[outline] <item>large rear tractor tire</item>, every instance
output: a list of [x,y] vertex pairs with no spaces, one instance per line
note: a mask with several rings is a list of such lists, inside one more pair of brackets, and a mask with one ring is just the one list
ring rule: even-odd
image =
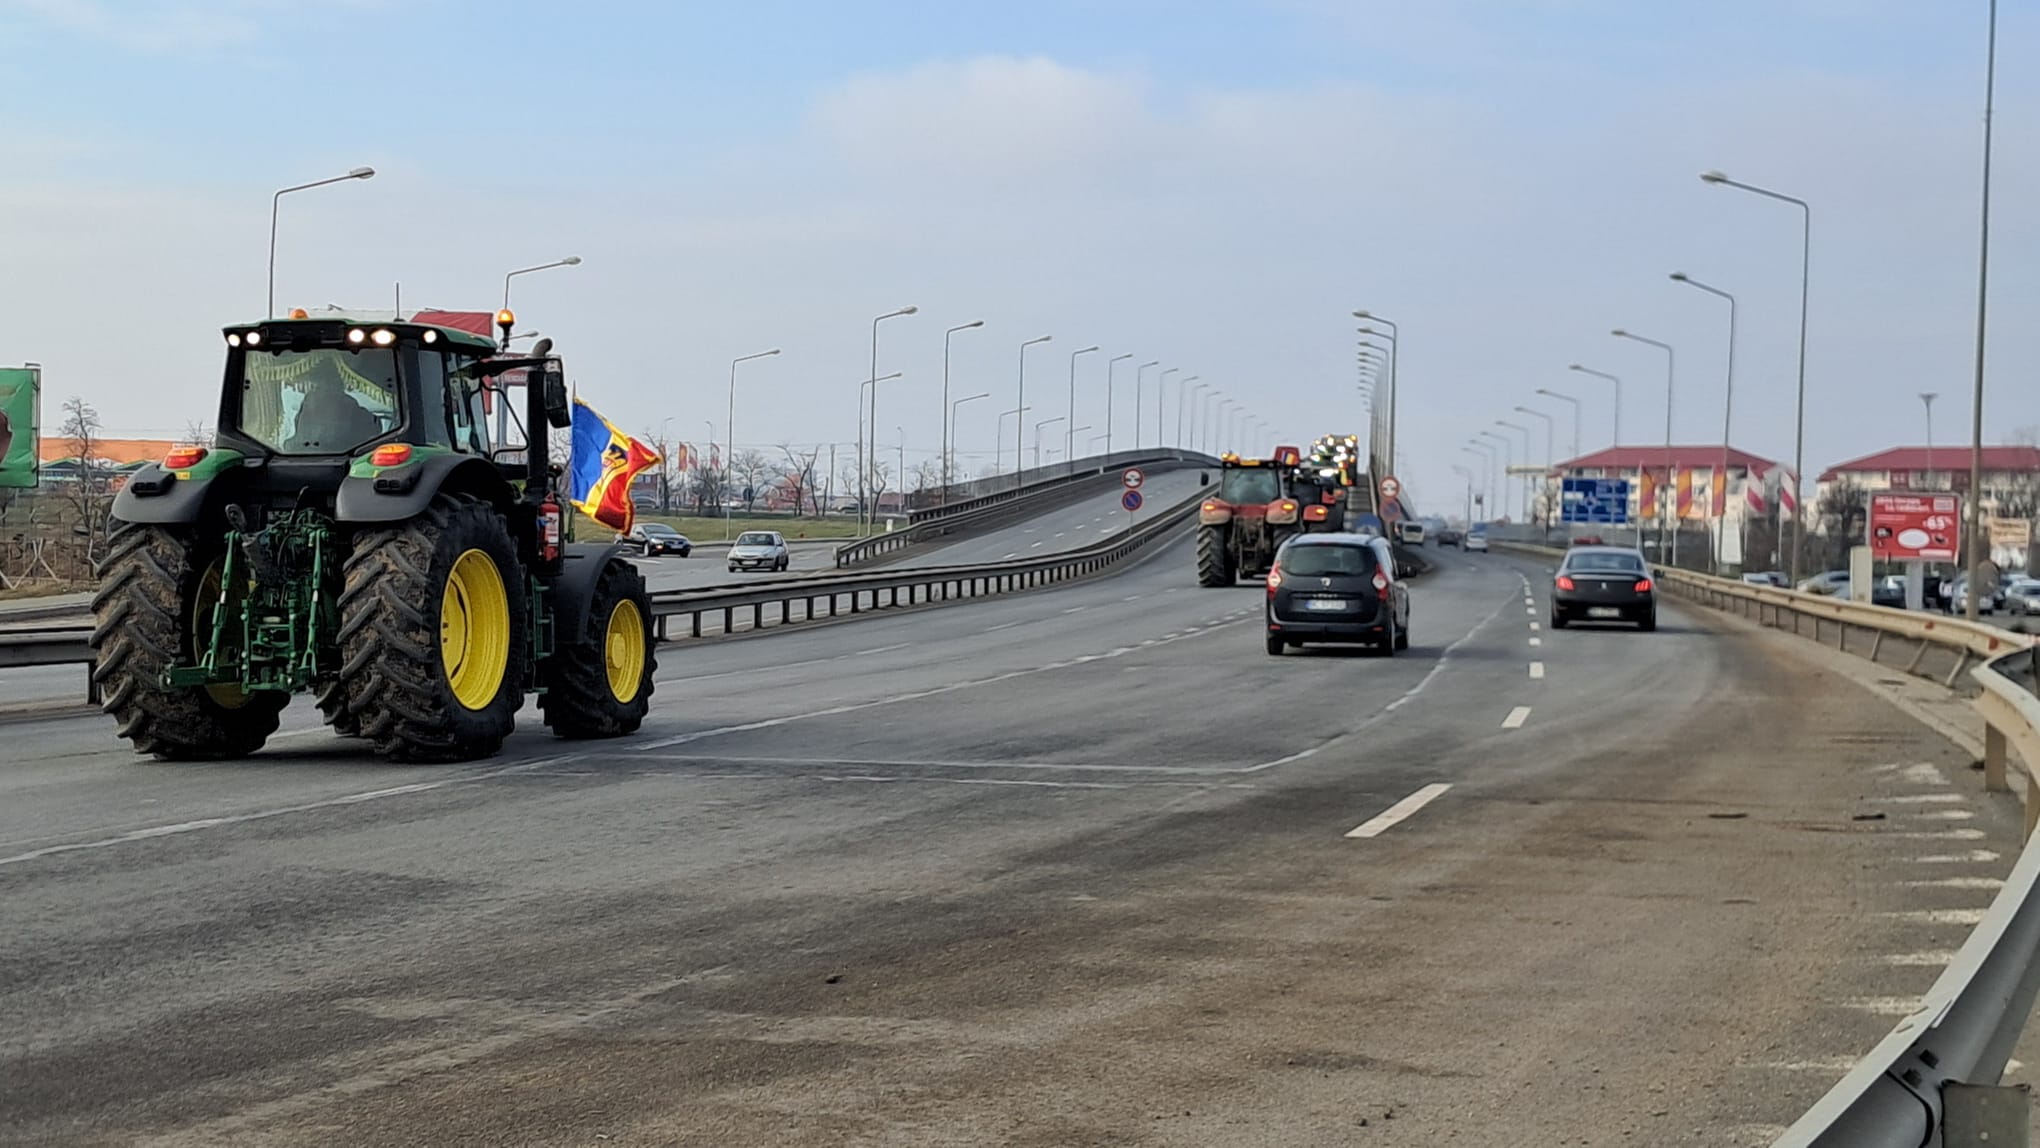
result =
[[234,686],[165,687],[162,675],[174,665],[195,663],[197,650],[209,639],[212,610],[204,608],[218,601],[220,562],[204,553],[191,529],[116,522],[110,554],[101,569],[101,586],[93,598],[94,629],[89,642],[97,658],[93,676],[102,693],[102,709],[117,719],[120,736],[131,740],[136,751],[167,760],[211,760],[243,757],[257,750],[276,729],[289,695],[277,692],[245,692]]
[[529,600],[522,570],[504,520],[490,505],[472,497],[441,494],[416,518],[390,528],[364,530],[355,536],[340,597],[341,684],[349,713],[380,755],[399,761],[442,763],[494,755],[512,729],[529,675]]
[[1197,547],[1197,571],[1199,585],[1205,587],[1232,586],[1237,580],[1232,555],[1228,543],[1228,530],[1223,526],[1201,525],[1198,532]]
[[558,647],[545,665],[545,690],[538,701],[546,722],[559,737],[578,739],[617,737],[637,731],[648,711],[656,665],[651,606],[643,576],[627,564],[612,561],[598,577],[581,634],[558,633]]
[[314,683],[313,690],[316,703],[326,724],[331,727],[336,735],[343,737],[360,737],[360,721],[348,710],[345,685],[337,679]]

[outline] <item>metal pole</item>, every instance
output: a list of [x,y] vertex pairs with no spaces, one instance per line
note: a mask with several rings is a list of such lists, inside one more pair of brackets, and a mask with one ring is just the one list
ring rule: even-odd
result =
[[954,453],[956,410],[968,402],[991,397],[991,392],[984,392],[956,400],[950,404],[948,415],[948,431],[952,454]]
[[[1017,407],[1023,411],[1027,409],[1024,399],[1025,352],[1029,346],[1050,341],[1052,335],[1046,335],[1020,343],[1018,356]],[[1015,489],[1022,485],[1022,460],[1024,453],[1024,419],[1016,418],[1016,450]]]
[[[1158,374],[1157,395],[1157,441],[1156,445],[1158,449],[1166,445],[1164,434],[1164,403],[1165,387],[1168,376],[1180,372],[1181,368],[1167,368]],[[1179,409],[1181,400],[1179,383]]]
[[[1655,347],[1664,351],[1667,356],[1667,365],[1664,444],[1666,453],[1666,490],[1662,496],[1668,505],[1670,513],[1658,513],[1657,499],[1654,498],[1653,512],[1657,519],[1659,528],[1659,554],[1662,559],[1666,554],[1666,524],[1668,520],[1673,522],[1670,541],[1670,564],[1676,567],[1678,533],[1676,526],[1676,510],[1675,493],[1671,488],[1677,479],[1672,450],[1672,418],[1675,377],[1675,350],[1671,345],[1618,328],[1610,332],[1612,336],[1627,339]],[[1639,458],[1639,485],[1642,477],[1641,458]],[[1639,549],[1641,540],[1641,525],[1639,521],[1638,529]]]
[[1108,456],[1112,451],[1113,421],[1113,372],[1117,362],[1134,357],[1132,353],[1126,353],[1108,359],[1108,366],[1105,440]]
[[1144,383],[1143,375],[1146,368],[1160,365],[1158,360],[1144,363],[1138,365],[1136,375],[1136,395],[1134,409],[1136,421],[1134,431],[1135,440],[1133,445],[1136,450],[1141,447],[1140,431],[1141,409],[1141,396]]
[[942,432],[942,462],[941,469],[944,491],[943,498],[947,499],[947,488],[952,485],[952,464],[953,444],[951,440],[953,411],[950,401],[950,366],[951,336],[959,331],[982,327],[985,323],[981,319],[946,329],[944,337],[943,377],[941,415],[943,419]]
[[1934,442],[1932,416],[1932,404],[1939,395],[1935,392],[1924,392],[1919,394],[1925,408],[1927,455],[1927,482],[1930,489],[1934,468]]
[[[1728,349],[1724,404],[1724,429],[1720,465],[1717,482],[1721,489],[1722,504],[1715,523],[1715,537],[1711,570],[1718,575],[1721,565],[1721,553],[1724,541],[1728,491],[1727,480],[1732,420],[1733,375],[1736,327],[1736,300],[1730,293],[1692,279],[1681,272],[1674,272],[1671,279],[1716,295],[1729,303]],[[1709,490],[1710,510],[1712,510],[1713,491]]]
[[1979,245],[1979,267],[1975,362],[1972,408],[1972,446],[1970,487],[1965,502],[1968,549],[1965,580],[1966,590],[1965,616],[1971,621],[1976,621],[1982,588],[1976,582],[1980,567],[1979,555],[1987,548],[1980,537],[1984,390],[1987,313],[1992,123],[1994,108],[1995,40],[1998,0],[1990,0],[1987,58]]
[[[1179,382],[1178,399],[1178,413],[1176,447],[1182,449],[1185,443],[1184,433],[1185,421],[1185,402],[1187,392],[1193,389],[1191,385],[1199,380],[1202,376],[1188,376]],[[1199,389],[1203,384],[1199,383]]]
[[[780,349],[774,349],[734,359],[731,364],[728,405],[728,415],[726,423],[726,449],[724,461],[726,473],[734,475],[734,399],[736,384],[737,365],[743,362],[780,355]],[[725,496],[725,539],[731,537],[730,498]]]
[[1400,351],[1398,324],[1364,310],[1353,311],[1353,317],[1370,322],[1379,323],[1389,328],[1392,353],[1389,365],[1390,375],[1389,400],[1387,406],[1387,464],[1391,469],[1395,468],[1399,409],[1399,393],[1398,382]]
[[1057,416],[1036,423],[1036,435],[1034,448],[1035,464],[1038,469],[1040,464],[1042,429],[1046,426],[1065,421],[1066,416]]
[[1066,430],[1065,460],[1070,474],[1074,476],[1074,414],[1076,390],[1076,361],[1079,355],[1100,351],[1100,346],[1094,345],[1073,352],[1070,359],[1069,396]]
[[[867,439],[866,422],[860,422],[859,431],[858,454],[860,486],[860,534],[864,533],[874,520],[870,503],[868,470],[872,464],[867,458],[864,445]],[[886,319],[917,314],[917,306],[910,305],[873,318],[872,329],[869,379],[877,380],[878,328],[880,323]],[[873,383],[868,416],[869,439],[872,455],[876,455],[876,382]]]
[[347,174],[280,189],[272,195],[272,216],[269,247],[267,291],[265,310],[265,318],[274,318],[274,274],[280,200],[282,195],[345,181],[370,179],[375,175],[374,168],[360,166]]
[[1506,489],[1510,476],[1509,472],[1513,464],[1513,442],[1508,437],[1489,430],[1480,430],[1476,436],[1490,439],[1501,444],[1503,469],[1498,500],[1498,504],[1508,502],[1508,493]]

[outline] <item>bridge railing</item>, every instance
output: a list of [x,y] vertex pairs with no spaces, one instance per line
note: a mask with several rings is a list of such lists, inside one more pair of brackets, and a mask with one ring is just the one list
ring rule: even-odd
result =
[[[2022,795],[2025,846],[1991,906],[1915,1009],[1774,1143],[1774,1148],[1972,1148],[1986,1144],[2025,1143],[2029,1115],[2024,1091],[1996,1087],[2029,1018],[2040,981],[2040,774],[2040,655],[2029,637],[1989,625],[1717,578],[1659,566],[1653,575],[1668,594],[1797,635],[1948,686],[1973,685],[1972,704],[1985,722],[1984,786],[1988,791],[2010,792],[2009,762],[2015,755],[2025,773]],[[1563,550],[1502,542],[1503,547],[1558,558]]]

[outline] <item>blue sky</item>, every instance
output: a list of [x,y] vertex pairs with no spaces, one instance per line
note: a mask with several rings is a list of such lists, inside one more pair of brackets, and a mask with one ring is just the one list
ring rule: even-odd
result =
[[[488,307],[506,269],[577,252],[583,266],[519,280],[519,309],[558,342],[583,390],[627,426],[721,430],[730,357],[780,345],[739,399],[738,442],[848,440],[873,314],[911,301],[923,314],[888,326],[885,370],[908,372],[880,407],[881,438],[925,457],[938,440],[941,328],[982,316],[988,328],[959,338],[957,393],[1013,386],[1015,345],[1047,330],[1057,341],[1028,367],[1034,391],[1066,387],[1066,351],[1095,343],[1160,359],[1240,396],[1295,439],[1363,425],[1351,387],[1351,309],[1394,315],[1407,332],[1403,434],[1413,492],[1450,489],[1464,439],[1547,386],[1589,399],[1589,421],[1609,419],[1608,401],[1563,369],[1578,360],[1625,375],[1626,439],[1662,435],[1663,383],[1654,361],[1605,334],[1624,325],[1682,346],[1676,438],[1719,436],[1721,323],[1709,300],[1664,282],[1675,267],[1738,291],[1745,315],[1738,355],[1737,443],[1778,458],[1788,449],[1797,237],[1791,212],[1693,179],[1705,167],[1800,193],[1817,205],[1808,469],[1920,435],[1916,390],[1941,390],[1939,440],[1966,419],[1983,5],[1977,3],[1280,0],[1266,2],[582,4],[251,0],[0,0],[1,89],[0,361],[44,361],[54,391],[92,398],[118,430],[173,432],[212,406],[219,326],[259,307],[269,191],[369,162],[379,178],[287,199],[278,266],[282,302],[382,305],[400,279],[408,302]],[[2029,314],[2040,288],[2020,254],[2033,241],[2040,21],[2023,1],[2002,16],[1992,438],[2040,421]],[[990,450],[992,402],[958,431],[966,451]],[[1085,376],[1079,423],[1103,423],[1100,381]]]

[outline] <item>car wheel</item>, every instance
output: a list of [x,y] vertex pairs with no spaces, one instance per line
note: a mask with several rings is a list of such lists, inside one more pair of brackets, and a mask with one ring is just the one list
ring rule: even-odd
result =
[[729,573],[734,574],[738,572],[738,567],[732,563],[728,568]]
[[1568,621],[1564,613],[1555,607],[1550,611],[1549,620],[1552,629],[1563,629],[1567,627]]
[[1377,650],[1380,656],[1387,657],[1393,657],[1398,649],[1403,648],[1403,640],[1399,630],[1391,620],[1389,627],[1389,632],[1377,643]]
[[1639,622],[1639,627],[1642,632],[1653,632],[1657,627],[1656,613],[1654,609],[1643,615]]
[[778,561],[777,570],[781,572],[788,571],[790,559],[783,557]]
[[1266,651],[1269,656],[1280,656],[1284,651],[1287,645],[1285,640],[1274,635],[1267,635],[1266,640]]

